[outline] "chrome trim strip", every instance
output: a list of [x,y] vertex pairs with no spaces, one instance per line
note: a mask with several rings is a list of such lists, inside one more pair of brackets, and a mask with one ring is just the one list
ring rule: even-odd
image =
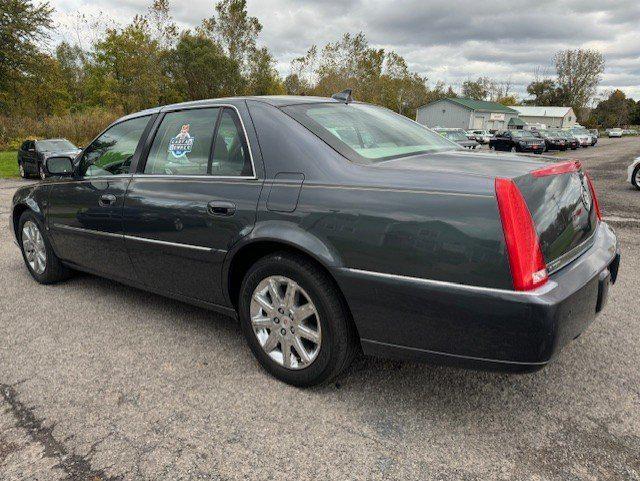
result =
[[536,297],[547,293],[557,287],[557,283],[551,279],[545,284],[539,288],[528,291],[519,291],[497,288],[493,288],[463,284],[447,281],[434,280],[401,275],[377,272],[351,268],[339,268],[339,270],[354,274],[367,275],[367,276],[383,278],[391,280],[413,282],[427,286],[436,287],[445,287],[476,292],[481,292],[513,296]]
[[52,223],[51,225],[54,229],[65,230],[82,233],[98,235],[107,237],[118,238],[122,239],[125,236],[121,233],[114,233],[83,228],[76,227],[57,223]]
[[192,245],[188,244],[165,241],[143,237],[134,236],[128,235],[123,235],[124,239],[128,240],[139,241],[153,244],[184,248],[206,252],[218,251],[225,252],[221,250],[202,246]]
[[372,191],[395,192],[411,193],[431,195],[459,196],[470,197],[479,197],[483,198],[494,197],[490,194],[484,194],[457,192],[436,191],[416,189],[391,188],[380,186],[366,186],[344,185],[324,184],[304,181],[304,188],[322,188],[344,190]]
[[[196,181],[201,181],[205,180],[209,182],[213,182],[219,179],[222,180],[231,180],[246,181],[244,182],[253,184],[257,182],[247,182],[250,181],[254,181],[258,180],[257,177],[241,176],[227,176],[205,175],[181,175],[159,174],[149,174],[137,173],[132,175],[131,174],[132,179],[136,180],[173,180]],[[237,184],[242,182],[227,182],[230,183]]]
[[559,270],[579,257],[589,249],[595,242],[596,233],[597,233],[599,225],[598,224],[589,237],[569,251],[547,264],[547,270],[549,275]]
[[206,252],[218,251],[219,252],[226,252],[224,250],[194,245],[159,240],[142,237],[127,235],[120,233],[113,233],[70,226],[62,224],[55,223],[51,226],[56,229],[96,235],[114,238],[124,239],[174,247],[186,248]]

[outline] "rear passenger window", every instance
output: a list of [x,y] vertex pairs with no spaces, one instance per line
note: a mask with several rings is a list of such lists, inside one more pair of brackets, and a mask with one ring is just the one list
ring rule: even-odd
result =
[[211,174],[221,176],[253,176],[253,171],[247,143],[241,123],[235,111],[229,108],[224,108],[222,114],[218,128],[215,141],[212,162]]
[[183,175],[207,175],[209,168],[209,161],[215,127],[219,112],[219,108],[196,109],[167,113],[158,129],[151,147],[144,169],[144,173],[149,174]]

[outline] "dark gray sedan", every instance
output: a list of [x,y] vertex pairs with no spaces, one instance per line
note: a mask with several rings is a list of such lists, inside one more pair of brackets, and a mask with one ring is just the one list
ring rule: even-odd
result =
[[367,354],[511,371],[528,371],[542,368],[570,341],[578,336],[603,308],[618,271],[619,251],[615,233],[602,219],[593,185],[578,162],[554,163],[544,158],[466,150],[408,119],[383,108],[352,101],[349,95],[336,99],[301,97],[256,97],[207,100],[155,108],[121,118],[99,135],[77,158],[58,156],[45,160],[52,179],[18,189],[13,200],[11,226],[29,272],[38,283],[58,283],[77,269],[238,317],[246,341],[261,365],[277,378],[299,387],[330,381],[347,367],[360,347]]
[[22,143],[18,151],[18,165],[20,176],[26,178],[33,176],[38,176],[42,179],[46,178],[48,174],[45,167],[45,158],[52,156],[62,155],[74,157],[82,150],[66,139],[60,138],[58,139],[32,140],[27,140]]

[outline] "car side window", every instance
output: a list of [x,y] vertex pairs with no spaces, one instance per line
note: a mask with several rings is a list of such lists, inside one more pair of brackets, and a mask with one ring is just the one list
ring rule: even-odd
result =
[[90,177],[123,174],[129,173],[131,161],[149,120],[150,116],[144,116],[121,122],[111,127],[91,143],[84,152],[80,161],[79,174],[84,177]]
[[161,123],[154,138],[144,169],[144,174],[183,175],[204,175],[208,173],[210,155],[216,123],[220,108],[213,108],[193,109],[167,113]]
[[253,171],[249,150],[241,123],[236,112],[230,108],[224,108],[220,120],[215,139],[211,170],[211,175],[224,176],[253,176]]

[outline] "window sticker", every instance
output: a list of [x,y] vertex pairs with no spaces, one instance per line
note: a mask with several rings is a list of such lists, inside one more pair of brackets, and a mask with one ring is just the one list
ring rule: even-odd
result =
[[176,158],[181,158],[192,151],[193,145],[196,138],[189,134],[190,124],[182,125],[180,133],[176,136],[171,139],[169,143],[168,151]]

